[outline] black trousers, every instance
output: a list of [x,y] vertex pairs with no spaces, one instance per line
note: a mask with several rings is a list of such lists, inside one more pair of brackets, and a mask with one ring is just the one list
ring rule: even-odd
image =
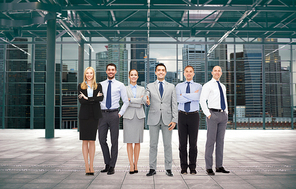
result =
[[[197,142],[199,126],[199,114],[198,112],[185,114],[185,112],[183,112],[179,111],[178,116],[178,125],[179,145],[179,149],[180,165],[182,170],[187,170],[188,166],[190,170],[195,170],[196,166],[197,152],[198,152],[197,147]],[[189,139],[189,163],[188,165],[188,160],[187,145],[188,137]]]

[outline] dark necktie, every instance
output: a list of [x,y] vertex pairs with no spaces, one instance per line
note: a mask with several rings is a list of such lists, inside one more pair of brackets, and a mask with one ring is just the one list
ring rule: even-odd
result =
[[[189,113],[190,107],[191,102],[186,102],[184,105],[184,109],[187,113],[188,111]],[[189,86],[190,82],[187,82],[186,93],[190,93],[190,84]]]
[[163,82],[159,82],[159,91],[162,98],[163,92]]
[[220,85],[219,81],[217,81],[220,92],[220,97],[221,109],[224,110],[225,110],[226,107],[225,104],[224,96],[221,85]]
[[106,106],[109,110],[111,106],[111,82],[113,81],[110,80],[108,81],[109,83],[107,91]]

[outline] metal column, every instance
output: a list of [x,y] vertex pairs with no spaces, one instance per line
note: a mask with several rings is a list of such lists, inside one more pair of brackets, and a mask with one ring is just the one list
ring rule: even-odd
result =
[[[80,44],[78,48],[78,68],[77,75],[78,73],[77,86],[79,82],[80,83],[84,82],[83,81],[84,71],[84,41],[82,40],[81,39]],[[81,103],[77,102],[78,106],[77,111],[77,116],[80,108],[80,104]],[[77,124],[78,126],[77,131],[81,130],[80,129],[79,121],[77,123],[79,124]],[[77,100],[78,102],[78,97]],[[78,93],[77,95],[79,95]]]
[[55,118],[55,51],[56,29],[56,19],[51,19],[47,21],[47,52],[46,73],[46,89],[45,100],[46,104],[45,111],[45,138],[54,138]]

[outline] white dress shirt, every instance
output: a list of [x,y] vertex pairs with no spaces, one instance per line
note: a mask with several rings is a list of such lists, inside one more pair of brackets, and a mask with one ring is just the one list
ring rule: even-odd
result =
[[[217,81],[213,78],[205,84],[203,85],[200,100],[200,104],[202,109],[204,113],[207,117],[211,114],[209,110],[210,109],[221,109],[220,94],[219,86],[218,85]],[[228,109],[226,93],[226,88],[224,84],[223,84],[219,81],[222,88],[225,101],[226,109],[225,107],[225,111],[228,115]]]
[[[116,109],[120,107],[119,102],[121,97],[123,104],[119,112],[120,115],[123,115],[127,108],[129,104],[127,95],[126,88],[123,83],[122,83],[118,81],[115,78],[111,80],[111,105],[110,109]],[[101,82],[100,82],[102,86],[104,97],[103,101],[101,101],[101,109],[104,110],[109,109],[106,107],[107,91],[109,83],[109,79],[106,80]]]

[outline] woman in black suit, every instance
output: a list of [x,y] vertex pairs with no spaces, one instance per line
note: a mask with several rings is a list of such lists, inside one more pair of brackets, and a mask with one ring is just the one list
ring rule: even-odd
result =
[[[98,124],[99,118],[103,117],[102,116],[100,105],[100,103],[103,99],[102,86],[96,83],[95,72],[92,67],[87,67],[84,72],[84,79],[82,83],[78,85],[78,94],[79,101],[81,105],[79,113],[79,120],[80,138],[83,142],[82,143],[82,151],[85,163],[85,169],[86,175],[94,175],[94,170],[93,165],[95,153],[95,143]],[[88,165],[88,156],[90,161]]]

